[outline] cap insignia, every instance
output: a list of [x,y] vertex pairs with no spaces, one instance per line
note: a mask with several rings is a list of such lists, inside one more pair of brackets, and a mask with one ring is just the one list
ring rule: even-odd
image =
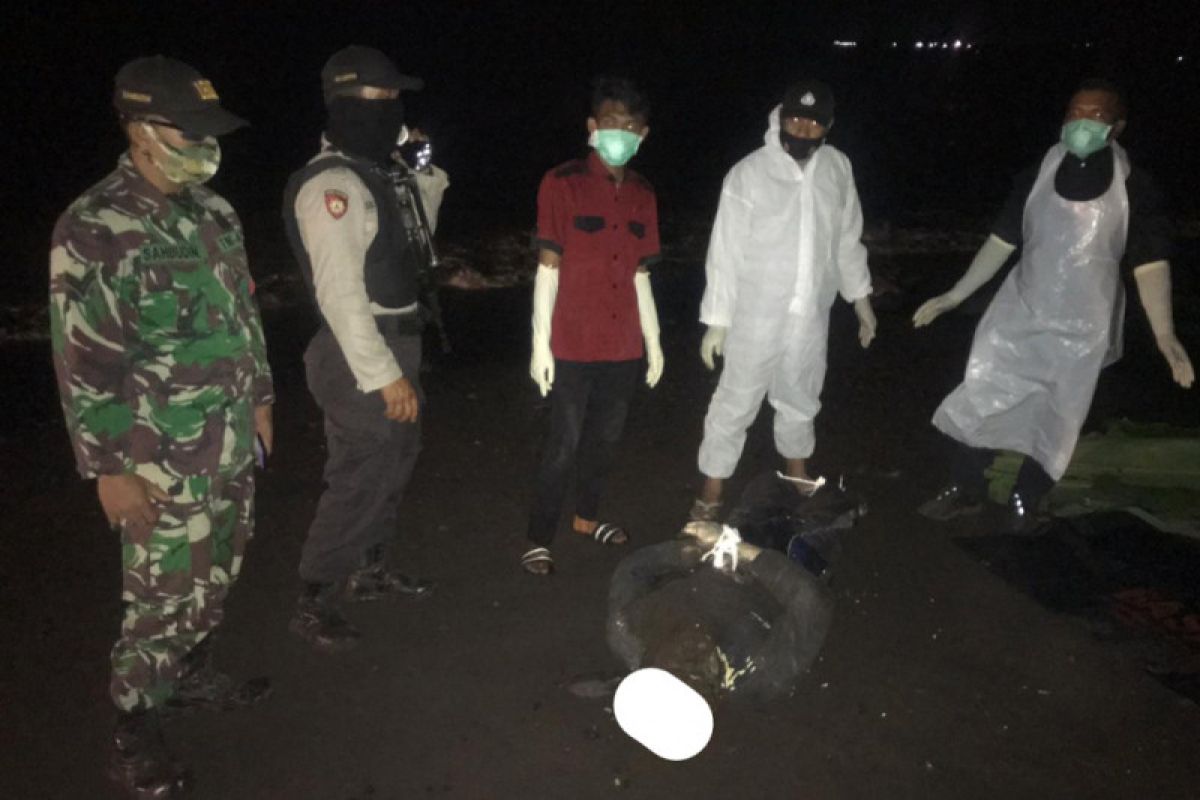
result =
[[204,101],[217,101],[219,98],[214,88],[209,80],[203,79],[193,81],[193,85],[200,99]]

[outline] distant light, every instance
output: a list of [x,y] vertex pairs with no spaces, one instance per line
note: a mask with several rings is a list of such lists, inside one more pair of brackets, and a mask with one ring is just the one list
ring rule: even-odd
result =
[[949,44],[944,42],[941,44],[941,48],[943,49],[947,49],[949,48]]
[[959,40],[955,40],[953,47],[957,50],[962,48],[963,43]]
[[1178,63],[1183,63],[1185,59],[1185,55],[1178,55],[1176,59],[1177,64]]
[[898,47],[898,43],[894,41],[890,44],[893,49]]
[[918,49],[923,49],[925,44],[921,41],[917,41],[916,43],[915,41],[915,48]]
[[833,44],[835,47],[848,48],[853,48],[857,46],[857,42],[853,41],[834,40]]
[[1085,47],[1087,48],[1091,48],[1093,46],[1091,41],[1085,43]]
[[965,46],[967,50],[973,49],[974,46],[973,43],[967,43]]

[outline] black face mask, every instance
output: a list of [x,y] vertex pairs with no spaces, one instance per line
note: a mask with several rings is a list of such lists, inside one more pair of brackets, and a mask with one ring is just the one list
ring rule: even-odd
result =
[[815,150],[823,144],[824,138],[812,139],[792,136],[780,128],[780,142],[784,150],[798,162],[809,158]]
[[377,163],[386,163],[395,147],[403,122],[403,108],[399,99],[389,100],[371,100],[348,96],[335,98],[329,103],[326,135],[331,144],[348,154]]

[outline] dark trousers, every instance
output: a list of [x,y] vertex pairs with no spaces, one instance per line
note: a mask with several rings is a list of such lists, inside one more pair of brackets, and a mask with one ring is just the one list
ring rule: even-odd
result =
[[576,473],[576,516],[595,521],[605,479],[621,437],[639,370],[640,360],[613,362],[575,362],[556,359],[554,384],[551,396],[551,420],[537,476],[528,533],[529,539],[537,545],[548,546],[554,537],[572,470]]
[[[994,457],[994,452],[987,449],[974,448],[957,442],[952,462],[952,479],[963,491],[966,496],[975,499],[983,499],[987,493],[986,479],[984,472]],[[1020,495],[1028,507],[1035,508],[1040,501],[1055,485],[1054,479],[1050,477],[1036,460],[1025,456],[1020,467],[1013,490]]]
[[[420,450],[420,422],[398,423],[384,417],[385,404],[379,392],[361,393],[332,332],[324,325],[308,346],[304,357],[308,387],[323,412],[327,454],[324,476],[326,485],[303,547],[299,571],[302,581],[323,583],[339,581],[364,564],[365,554],[388,543],[396,533],[397,510]],[[417,391],[422,416],[426,408],[419,381],[421,345],[420,336],[386,331],[384,337],[403,373]]]

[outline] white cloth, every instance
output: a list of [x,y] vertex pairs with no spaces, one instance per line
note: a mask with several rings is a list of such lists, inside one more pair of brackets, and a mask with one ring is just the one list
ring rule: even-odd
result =
[[734,472],[748,429],[766,395],[775,410],[775,442],[785,458],[807,458],[814,448],[813,421],[818,411],[825,370],[829,312],[837,293],[850,302],[869,295],[871,286],[865,247],[861,243],[862,215],[849,158],[829,144],[819,147],[802,168],[779,144],[779,108],[772,110],[763,146],[736,164],[725,178],[706,263],[707,284],[701,307],[701,321],[708,325],[728,327],[721,378],[709,408],[699,458],[700,471],[709,477],[726,478]]
[[1125,187],[1130,165],[1123,149],[1113,143],[1114,178],[1107,192],[1093,201],[1066,201],[1054,191],[1054,175],[1067,150],[1056,144],[1047,153],[1025,207],[1023,221],[1024,246],[1020,262],[1007,277],[976,329],[964,381],[940,404],[932,423],[948,436],[976,448],[1015,450],[1035,459],[1055,481],[1066,471],[1091,402],[1100,369],[1121,357],[1124,302],[1119,266],[1125,247],[1130,208]]
[[444,194],[450,183],[447,173],[435,165],[429,165],[430,173],[418,171],[414,172],[414,176],[420,198],[429,226],[431,235],[436,233],[439,212]]

